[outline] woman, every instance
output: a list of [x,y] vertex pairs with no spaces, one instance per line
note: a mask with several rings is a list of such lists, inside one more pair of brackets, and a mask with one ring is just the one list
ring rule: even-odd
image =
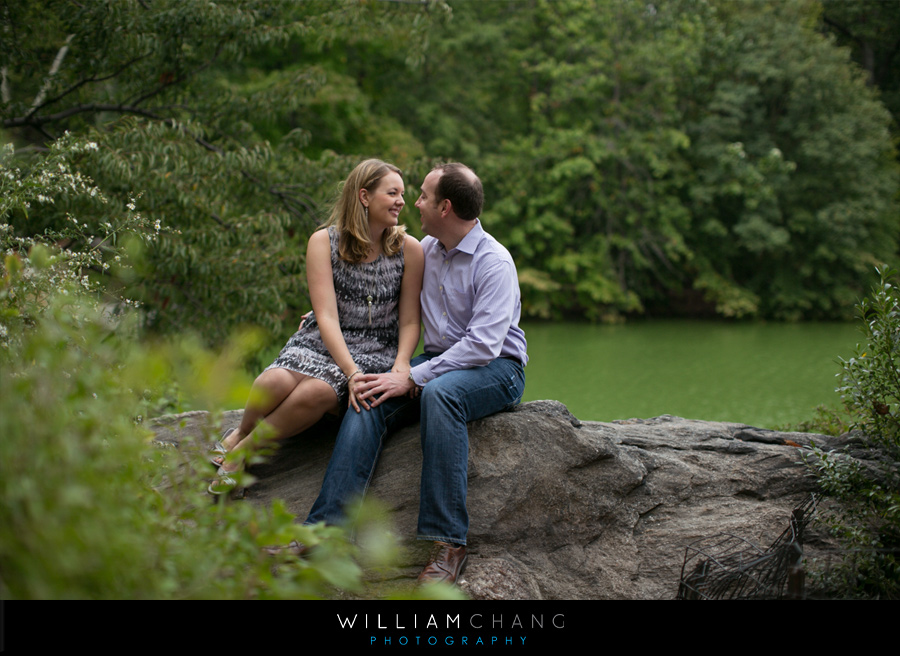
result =
[[268,426],[266,435],[278,439],[302,432],[317,422],[326,412],[336,414],[345,403],[359,411],[359,406],[369,407],[356,396],[358,374],[387,371],[409,372],[411,356],[418,343],[420,331],[419,300],[424,264],[421,245],[399,225],[398,217],[404,205],[404,188],[399,168],[373,158],[360,163],[348,177],[327,224],[309,238],[307,254],[307,275],[313,311],[274,361],[255,381],[240,425],[217,444],[214,464],[221,465],[217,479],[208,487],[211,494],[225,494],[237,485],[232,475],[241,468],[261,422]]

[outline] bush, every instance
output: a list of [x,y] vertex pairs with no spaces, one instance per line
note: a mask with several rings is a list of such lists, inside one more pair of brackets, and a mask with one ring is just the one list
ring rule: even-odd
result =
[[[241,356],[257,346],[248,338],[236,339],[218,356],[198,348],[196,339],[149,346],[121,339],[72,291],[48,296],[46,309],[20,342],[21,348],[0,357],[0,554],[0,599],[284,599],[333,597],[347,592],[367,596],[358,559],[368,567],[386,567],[393,552],[385,523],[372,520],[371,512],[356,547],[340,527],[301,527],[280,501],[266,507],[222,497],[215,502],[205,491],[212,473],[203,444],[166,448],[139,421],[143,405],[171,380],[178,379],[185,394],[208,408],[234,407],[234,399],[245,399],[251,382],[241,366]],[[270,557],[261,547],[287,544],[293,540],[317,547],[306,560],[285,553]],[[457,590],[426,590],[420,596],[460,598]]]
[[[103,197],[91,181],[70,167],[72,155],[91,145],[63,138],[52,146],[50,154],[26,172],[8,165],[10,148],[0,152],[0,327],[0,599],[62,599],[315,598],[335,595],[337,590],[362,591],[361,571],[355,560],[358,550],[338,527],[301,527],[279,501],[265,508],[221,498],[215,505],[205,491],[211,474],[203,444],[176,449],[162,447],[142,425],[141,417],[161,406],[179,406],[184,398],[212,411],[210,425],[216,424],[216,409],[242,406],[252,383],[241,364],[260,346],[254,334],[239,335],[217,354],[202,348],[199,339],[188,337],[161,343],[143,343],[137,340],[138,309],[126,298],[112,293],[116,278],[105,273],[127,274],[127,244],[154,237],[160,226],[147,226],[131,207],[96,235],[84,233],[85,225],[73,216],[66,231],[27,238],[17,237],[4,221],[14,212],[27,213],[32,202],[47,203],[64,193]],[[272,557],[260,548],[294,541],[318,546],[305,561],[285,553]],[[367,553],[386,552],[382,529],[370,524],[366,531],[380,547]],[[72,252],[64,246],[80,240],[87,247]]]
[[892,270],[879,270],[880,283],[873,291],[872,297],[862,300],[857,307],[866,341],[861,351],[858,345],[855,357],[842,361],[843,369],[842,385],[838,389],[847,408],[857,419],[857,424],[875,444],[895,461],[900,455],[900,295],[896,286],[890,282],[897,279],[897,272]]
[[[100,316],[84,305],[73,290],[46,298],[46,309],[15,351],[0,360],[0,434],[0,598],[29,599],[92,598],[304,598],[325,596],[332,587],[359,589],[361,572],[352,558],[354,550],[337,529],[300,527],[279,503],[267,508],[223,501],[213,506],[205,490],[210,471],[202,452],[161,448],[135,419],[145,392],[163,384],[173,372],[210,364],[208,353],[190,359],[191,344],[150,347],[115,338]],[[322,543],[314,561],[270,557],[261,551],[261,546],[286,543],[296,539],[308,544]],[[233,377],[219,388],[221,402],[247,384]],[[212,363],[217,369],[239,370],[226,354]],[[196,372],[187,387],[203,381]]]
[[869,298],[863,300],[857,306],[865,341],[849,360],[841,360],[843,370],[839,392],[857,431],[857,439],[851,441],[861,447],[852,454],[828,452],[815,447],[806,461],[818,477],[822,490],[840,503],[835,510],[825,515],[825,523],[848,551],[836,574],[830,574],[830,583],[840,595],[886,598],[900,598],[900,474],[897,463],[900,458],[900,293],[896,287],[897,271],[880,269],[880,281]]

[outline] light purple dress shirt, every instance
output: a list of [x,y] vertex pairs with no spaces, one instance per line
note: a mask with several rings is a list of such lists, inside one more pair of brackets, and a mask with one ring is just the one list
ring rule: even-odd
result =
[[425,262],[421,304],[424,327],[424,348],[426,352],[442,354],[411,369],[412,379],[420,386],[449,371],[485,366],[498,357],[516,358],[524,366],[528,359],[524,333],[518,326],[521,310],[521,302],[516,267],[508,251],[482,228],[480,221],[476,220],[476,225],[453,250],[446,251],[436,238],[428,236],[422,240]]

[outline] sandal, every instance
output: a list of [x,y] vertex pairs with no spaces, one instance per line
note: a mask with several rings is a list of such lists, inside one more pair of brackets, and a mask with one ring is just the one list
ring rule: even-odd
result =
[[298,540],[292,540],[289,544],[282,546],[277,546],[263,547],[262,550],[267,554],[271,556],[277,556],[283,553],[285,553],[302,558],[309,554],[313,548],[297,541]]
[[208,494],[216,496],[227,494],[236,489],[238,485],[236,479],[232,476],[237,472],[226,472],[223,467],[220,467],[216,478],[208,485]]
[[[229,452],[222,441],[216,441],[213,446],[209,450],[209,454],[208,459],[211,464],[217,468],[223,466],[225,458]],[[221,438],[223,441],[234,429],[226,429]]]

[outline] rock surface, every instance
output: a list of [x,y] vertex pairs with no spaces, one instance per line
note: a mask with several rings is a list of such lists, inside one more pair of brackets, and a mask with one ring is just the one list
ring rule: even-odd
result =
[[[610,422],[580,422],[558,401],[534,401],[504,413],[470,423],[469,497],[469,562],[461,588],[475,599],[672,599],[676,594],[686,545],[700,538],[727,531],[766,547],[786,528],[791,511],[808,493],[813,485],[802,466],[798,447],[808,445],[811,439],[827,445],[828,437],[799,433],[780,433],[732,423],[695,421],[671,416]],[[324,421],[306,433],[286,440],[271,461],[251,469],[258,480],[246,495],[251,502],[265,503],[280,497],[302,522],[318,492],[333,444],[336,422]],[[429,544],[415,542],[421,455],[417,425],[400,431],[388,440],[369,492],[392,507],[396,534],[410,539],[399,574],[412,582],[423,564]],[[198,412],[160,418],[152,425],[160,440],[180,443],[188,436],[202,436],[210,415]],[[236,426],[242,411],[225,412],[223,426]]]

